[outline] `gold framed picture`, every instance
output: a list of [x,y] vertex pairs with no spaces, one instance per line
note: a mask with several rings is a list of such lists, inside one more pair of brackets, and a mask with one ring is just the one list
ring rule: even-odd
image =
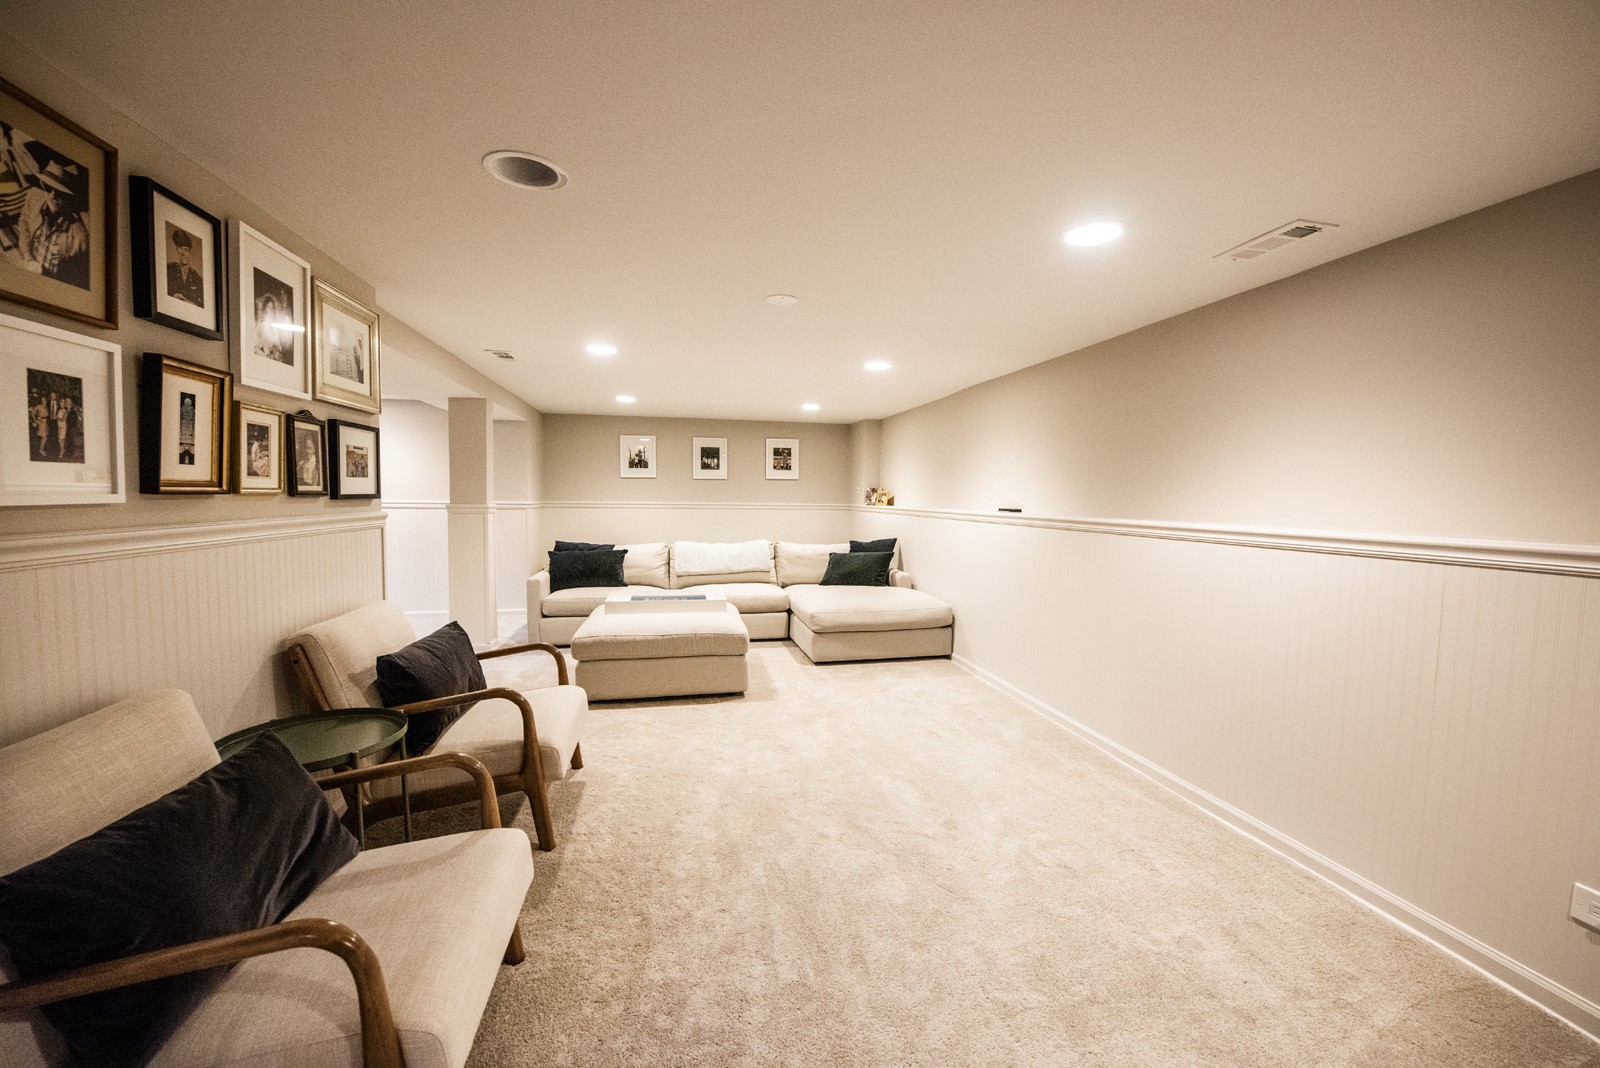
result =
[[312,303],[312,339],[315,398],[377,414],[381,407],[379,388],[379,315],[321,280],[314,280]]
[[149,351],[141,357],[139,398],[140,426],[140,491],[149,494],[182,493],[222,493],[228,491],[227,460],[232,406],[232,374]]
[[283,442],[284,414],[275,410],[241,401],[235,404],[235,490],[242,494],[275,494],[284,492],[285,467]]

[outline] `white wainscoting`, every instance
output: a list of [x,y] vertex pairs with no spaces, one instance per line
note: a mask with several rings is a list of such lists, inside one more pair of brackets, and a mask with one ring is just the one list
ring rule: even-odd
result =
[[272,716],[300,710],[279,655],[281,641],[299,628],[383,597],[383,511],[364,509],[341,515],[127,530],[91,531],[0,538],[0,600],[7,612],[0,654],[0,745],[12,743],[131,695],[164,686],[188,690],[215,738]]
[[426,634],[449,621],[448,514],[446,500],[384,500],[383,505],[389,516],[385,540],[385,564],[389,599],[400,606],[419,635]]
[[540,562],[533,558],[538,549],[539,503],[526,501],[496,501],[496,593],[499,623],[498,632],[500,637],[507,637],[525,624],[527,612],[526,583],[529,576],[541,568]]
[[544,501],[540,511],[541,540],[533,546],[536,554],[549,547],[555,539],[619,543],[666,542],[680,540],[731,542],[761,539],[816,543],[845,541],[850,525],[850,506],[841,504],[606,501]]
[[957,660],[1050,718],[1595,1036],[1600,1034],[1600,938],[1566,919],[1572,882],[1600,883],[1600,549],[1584,546],[1514,545],[954,513],[861,507],[854,510],[854,537],[900,536],[904,565],[920,586],[954,605]]

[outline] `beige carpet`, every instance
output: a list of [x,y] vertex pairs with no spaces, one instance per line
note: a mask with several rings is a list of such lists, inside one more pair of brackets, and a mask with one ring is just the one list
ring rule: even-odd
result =
[[[501,972],[478,1036],[471,1068],[543,1065],[1145,1065],[1600,1066],[1600,1047],[1264,849],[1253,845],[944,660],[813,666],[789,643],[762,643],[753,650],[747,697],[595,706],[583,743],[588,767],[551,789],[561,847],[536,856],[536,877],[524,914],[527,963]],[[450,811],[431,818],[436,831],[462,816]],[[526,804],[506,808],[526,828]]]

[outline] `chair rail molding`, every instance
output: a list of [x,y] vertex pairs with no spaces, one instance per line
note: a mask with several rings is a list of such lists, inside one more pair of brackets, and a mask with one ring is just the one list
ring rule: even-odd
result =
[[772,511],[848,511],[852,506],[846,503],[793,502],[731,502],[709,501],[587,501],[544,501],[538,506],[542,509],[605,509],[672,510],[681,509],[739,511],[763,510]]

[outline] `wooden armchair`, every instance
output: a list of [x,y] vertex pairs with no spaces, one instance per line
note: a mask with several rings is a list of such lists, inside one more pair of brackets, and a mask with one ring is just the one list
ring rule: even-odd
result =
[[[482,661],[534,650],[546,652],[556,660],[557,686],[521,691],[500,686],[395,708],[409,715],[457,705],[471,699],[480,702],[441,734],[427,752],[458,751],[474,756],[487,765],[499,794],[524,792],[528,797],[540,849],[548,851],[556,845],[546,783],[584,765],[578,736],[589,705],[584,690],[569,684],[567,665],[560,651],[548,644],[530,643],[477,654]],[[368,605],[306,629],[286,640],[284,647],[292,672],[315,709],[384,706],[376,685],[376,657],[402,649],[414,640],[414,631],[398,607],[387,601]],[[426,809],[471,800],[470,790],[440,775],[426,774],[410,778],[411,807]],[[400,811],[399,785],[388,779],[373,783],[369,814],[379,818]]]

